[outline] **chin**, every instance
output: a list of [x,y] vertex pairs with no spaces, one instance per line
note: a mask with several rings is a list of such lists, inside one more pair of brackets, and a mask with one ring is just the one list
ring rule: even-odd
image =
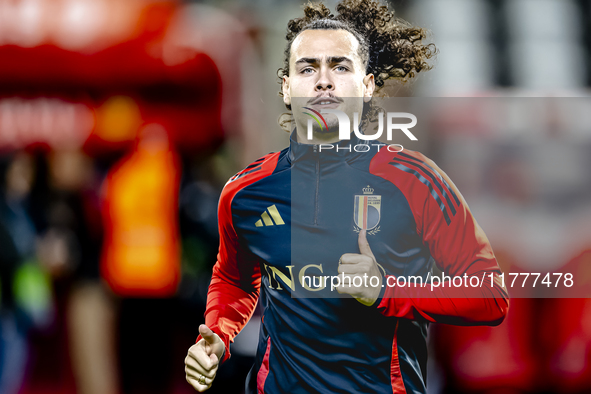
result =
[[314,133],[318,135],[325,136],[331,135],[338,134],[338,127],[331,127],[329,124],[329,128],[328,130],[324,128],[322,130],[318,129],[316,129],[315,128]]
[[334,131],[338,132],[339,130],[339,125],[338,121],[334,120],[336,121],[327,121],[328,129],[328,131]]

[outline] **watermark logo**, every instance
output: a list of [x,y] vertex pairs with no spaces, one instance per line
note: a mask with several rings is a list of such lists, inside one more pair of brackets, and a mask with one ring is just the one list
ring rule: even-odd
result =
[[[378,129],[376,133],[372,135],[368,135],[362,134],[359,130],[359,113],[355,112],[353,122],[353,131],[358,138],[366,140],[376,140],[381,137],[384,131],[384,116],[386,119],[386,136],[388,141],[393,140],[393,130],[400,130],[411,140],[415,141],[419,140],[408,130],[417,125],[417,119],[415,115],[405,112],[389,112],[385,114],[383,112],[378,115]],[[350,140],[351,123],[347,114],[342,111],[334,109],[323,109],[319,112],[308,107],[303,107],[318,116],[320,119],[306,111],[304,114],[308,115],[314,119],[323,130],[323,126],[320,120],[321,119],[327,130],[328,128],[327,124],[322,114],[334,114],[338,120],[339,126],[339,140]],[[307,125],[307,136],[308,140],[313,140],[313,124],[312,119],[309,119]],[[395,123],[394,119],[402,119],[410,119],[410,122],[402,123]]]
[[[312,112],[318,116],[319,117],[317,117],[310,113],[306,112],[303,113],[307,115],[308,115],[314,119],[318,124],[320,127],[322,131],[323,129],[323,124],[327,131],[328,127],[326,121],[319,111],[317,111],[308,107],[304,107],[304,109],[306,109]],[[308,129],[308,139],[312,139],[310,137],[310,132],[312,124],[311,125],[311,120],[309,120]],[[319,119],[317,118],[321,119],[323,123],[321,123]]]

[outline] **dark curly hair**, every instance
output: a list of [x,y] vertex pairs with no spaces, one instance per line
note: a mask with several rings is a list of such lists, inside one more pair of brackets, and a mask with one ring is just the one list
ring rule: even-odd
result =
[[[359,54],[366,69],[366,73],[373,73],[377,91],[384,86],[386,80],[395,79],[404,82],[412,78],[419,72],[433,68],[427,61],[435,55],[437,50],[433,44],[424,45],[421,41],[427,36],[426,30],[418,27],[413,27],[407,22],[394,16],[394,11],[390,11],[387,6],[375,0],[343,0],[336,6],[337,16],[333,15],[327,7],[321,3],[314,4],[310,3],[305,6],[304,11],[305,17],[296,18],[289,21],[286,35],[287,43],[284,53],[284,66],[278,70],[277,74],[281,85],[283,76],[289,76],[291,48],[294,40],[304,30],[346,30],[355,36],[359,42]],[[283,97],[281,89],[279,95]]]

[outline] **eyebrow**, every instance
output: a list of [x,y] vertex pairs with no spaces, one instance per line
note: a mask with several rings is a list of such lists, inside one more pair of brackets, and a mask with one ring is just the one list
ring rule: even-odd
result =
[[[339,56],[337,57],[333,56],[327,58],[327,62],[330,64],[339,63],[347,63],[352,65],[353,61],[349,58],[344,56]],[[314,58],[304,57],[306,58],[301,58],[296,61],[295,63],[296,65],[303,64],[316,64],[320,63],[320,59],[318,58]]]

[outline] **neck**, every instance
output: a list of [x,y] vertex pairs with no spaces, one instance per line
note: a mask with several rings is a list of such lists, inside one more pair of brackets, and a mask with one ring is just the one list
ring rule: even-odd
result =
[[296,127],[297,141],[302,144],[329,144],[334,143],[340,141],[338,129],[332,130],[332,129],[327,132],[321,133],[317,132],[313,132],[312,139],[308,139],[307,128]]

